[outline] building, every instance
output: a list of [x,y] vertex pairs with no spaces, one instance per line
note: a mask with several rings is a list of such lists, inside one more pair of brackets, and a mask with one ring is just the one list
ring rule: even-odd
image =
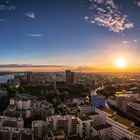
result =
[[129,102],[136,102],[137,99],[139,99],[139,93],[134,93],[131,91],[123,91],[119,92],[116,92],[115,96],[110,96],[108,99],[108,103],[109,105],[117,108],[121,111],[127,114],[128,111],[127,108],[128,110],[127,105]]
[[63,130],[59,129],[55,130],[53,130],[48,133],[46,137],[46,140],[66,140],[65,132]]
[[1,116],[0,117],[0,126],[4,126],[11,127],[23,128],[24,126],[24,122],[23,118],[18,117],[20,118],[13,117]]
[[134,118],[140,121],[140,104],[136,103],[129,102],[127,105],[127,113]]
[[31,108],[31,100],[27,98],[21,98],[15,97],[17,98],[11,98],[10,101],[10,106],[15,106],[16,109],[21,110],[27,110]]
[[81,98],[73,98],[73,99],[72,103],[78,105],[90,104],[89,103],[89,98],[79,97]]
[[0,126],[0,139],[3,140],[34,140],[33,135],[33,133],[31,129],[19,128],[6,127]]
[[65,134],[69,137],[71,135],[76,135],[77,127],[76,129],[77,122],[77,118],[75,116],[69,115],[62,116],[58,115],[56,115],[52,116],[48,117],[47,116],[46,121],[48,125],[48,129],[51,130],[55,130],[60,129],[64,130]]
[[105,140],[110,140],[112,137],[112,126],[106,123],[98,125],[93,125],[91,128],[91,135],[94,136],[98,136],[100,139]]
[[71,70],[67,70],[65,71],[66,75],[66,83],[69,84],[74,84],[74,79],[75,75],[74,77],[74,72],[71,72]]
[[78,107],[81,115],[82,114],[89,114],[93,113],[93,106],[89,105],[80,105]]
[[42,100],[43,101],[34,101],[32,102],[31,115],[33,117],[35,116],[39,116],[41,119],[46,120],[46,117],[49,116],[54,115],[54,111],[55,112],[52,104],[46,101]]
[[112,139],[117,140],[121,139],[136,140],[140,140],[140,128],[137,127],[133,124],[135,123],[131,121],[119,116],[114,112],[111,110],[109,110],[105,108],[101,110],[96,108],[95,107],[95,111],[99,114],[99,116],[103,122],[104,122],[112,126],[112,131],[111,133]]
[[91,134],[90,129],[93,124],[94,124],[94,120],[91,120],[93,119],[86,115],[82,115],[84,116],[80,116],[78,119],[77,130],[77,134],[79,134],[81,138],[85,138],[83,139],[88,138],[92,135]]
[[91,103],[93,106],[98,108],[99,107],[105,107],[105,96],[101,95],[93,95],[91,98]]
[[48,132],[47,129],[47,123],[44,121],[40,120],[38,121],[32,121],[32,128],[34,135],[34,140],[39,140],[37,139],[45,138],[46,133]]
[[27,70],[26,80],[27,84],[30,84],[32,80],[32,72],[28,71]]

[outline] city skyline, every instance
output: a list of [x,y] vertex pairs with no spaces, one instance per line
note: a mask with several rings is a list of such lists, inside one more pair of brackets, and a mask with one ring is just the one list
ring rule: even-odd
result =
[[[64,68],[56,70],[62,70],[69,67],[75,70],[107,72],[116,71],[137,72],[140,70],[139,55],[140,50],[139,46],[140,38],[139,39],[140,31],[139,16],[140,8],[140,0],[125,0],[127,1],[119,0],[76,0],[41,0],[43,1],[35,0],[26,1],[14,0],[2,0],[0,3],[0,42],[1,44],[0,49],[0,64],[3,65],[15,64],[50,65],[60,66]],[[121,68],[118,60],[125,60],[125,66]],[[36,70],[33,66],[32,70]],[[4,68],[5,71],[8,68]]]

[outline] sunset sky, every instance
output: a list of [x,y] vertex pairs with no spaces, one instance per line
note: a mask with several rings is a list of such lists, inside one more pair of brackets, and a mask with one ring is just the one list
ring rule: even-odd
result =
[[[110,71],[115,69],[131,71],[136,71],[140,70],[140,6],[140,0],[1,0],[0,3],[0,64],[21,64],[44,65],[65,65],[74,67],[78,67],[82,69],[87,69],[99,71]],[[122,57],[126,63],[124,68],[120,68],[116,65],[116,61]]]

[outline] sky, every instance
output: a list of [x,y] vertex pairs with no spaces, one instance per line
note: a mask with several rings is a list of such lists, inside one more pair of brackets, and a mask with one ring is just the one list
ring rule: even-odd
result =
[[0,0],[0,64],[21,64],[44,65],[63,65],[83,68],[87,69],[92,67],[92,70],[102,69],[106,69],[110,70],[114,67],[116,59],[123,58],[127,61],[127,66],[133,70],[137,69],[138,71],[140,64],[139,60],[140,58],[140,19],[140,0]]

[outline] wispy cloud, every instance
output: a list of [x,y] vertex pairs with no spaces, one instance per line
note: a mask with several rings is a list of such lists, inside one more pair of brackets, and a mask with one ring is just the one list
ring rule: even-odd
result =
[[1,18],[0,17],[0,22],[6,22],[6,20]]
[[27,36],[34,37],[42,37],[44,35],[42,34],[26,34]]
[[126,29],[130,29],[134,27],[134,24],[131,22],[129,20],[127,15],[123,14],[115,3],[114,0],[89,0],[90,2],[91,16],[88,17],[87,15],[85,18],[85,20],[91,23],[96,23],[100,26],[106,27],[107,28],[111,31],[119,33],[125,31]]
[[121,42],[124,44],[128,44],[128,41],[124,40],[126,41]]
[[18,7],[14,5],[9,5],[9,6],[1,4],[0,5],[0,10],[4,10],[11,11],[16,9]]
[[34,19],[35,17],[35,13],[31,12],[27,12],[26,15],[28,17]]

